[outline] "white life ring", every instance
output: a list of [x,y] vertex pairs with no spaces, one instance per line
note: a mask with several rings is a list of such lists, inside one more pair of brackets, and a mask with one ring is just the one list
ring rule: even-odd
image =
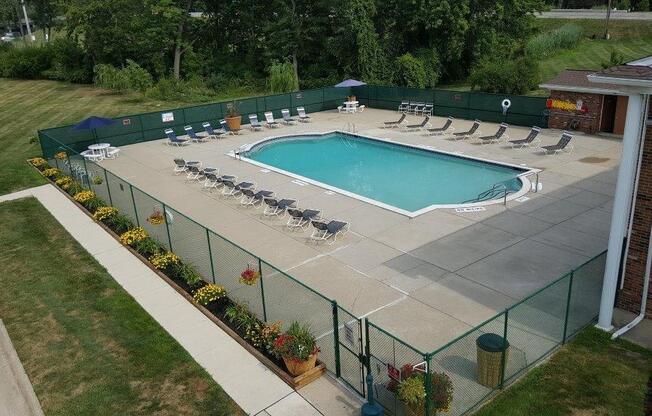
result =
[[511,104],[511,100],[507,99],[504,99],[501,104],[503,110],[503,114],[506,114],[508,109],[510,108]]

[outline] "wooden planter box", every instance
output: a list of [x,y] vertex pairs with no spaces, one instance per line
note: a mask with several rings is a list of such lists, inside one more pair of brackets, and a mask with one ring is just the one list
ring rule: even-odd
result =
[[116,233],[103,223],[99,221],[95,221],[89,211],[81,204],[74,200],[74,198],[58,186],[51,180],[43,175],[42,172],[32,165],[28,163],[57,189],[71,201],[84,213],[107,232],[111,236],[161,278],[166,282],[175,290],[200,311],[209,319],[235,340],[262,363],[283,380],[287,384],[295,390],[298,390],[320,377],[325,372],[326,368],[325,364],[319,361],[314,368],[301,375],[295,377],[291,375],[242,338],[226,324],[203,306],[194,301],[192,296],[166,275],[156,268],[144,257],[130,246],[126,246],[121,243],[119,237]]

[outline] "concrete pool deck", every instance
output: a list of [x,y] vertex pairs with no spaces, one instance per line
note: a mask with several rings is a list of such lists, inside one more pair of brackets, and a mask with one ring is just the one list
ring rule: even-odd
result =
[[[319,291],[358,316],[363,316],[423,351],[433,350],[606,249],[612,200],[621,148],[621,139],[579,134],[573,139],[575,152],[548,157],[529,149],[517,150],[503,144],[481,145],[472,140],[450,141],[440,137],[427,137],[418,132],[402,132],[378,127],[382,122],[398,119],[396,111],[368,109],[359,114],[340,114],[334,111],[311,114],[313,122],[257,132],[247,130],[240,135],[180,148],[167,146],[160,140],[124,146],[119,159],[100,162],[106,169]],[[298,183],[294,179],[227,156],[228,152],[268,136],[304,132],[346,130],[354,122],[357,133],[483,158],[541,169],[542,191],[528,194],[522,200],[488,206],[481,212],[458,212],[453,209],[439,209],[412,218],[308,184]],[[262,209],[242,208],[237,201],[204,191],[198,183],[187,182],[183,176],[174,176],[172,170],[174,157],[201,160],[205,166],[214,166],[226,173],[257,182],[258,188],[274,190],[278,197],[296,199],[301,207],[321,209],[327,217],[342,219],[351,223],[351,231],[332,245],[316,245],[307,241],[310,232],[291,232],[284,227],[285,220],[262,218]],[[560,131],[542,130],[543,144],[555,144],[560,136]],[[524,138],[530,130],[525,127],[510,127],[508,133],[512,139]],[[472,124],[467,120],[454,120],[455,131],[463,131]],[[496,132],[496,123],[482,123],[483,134]],[[444,118],[434,117],[433,126],[443,125]],[[410,122],[420,121],[420,117],[410,116]]]

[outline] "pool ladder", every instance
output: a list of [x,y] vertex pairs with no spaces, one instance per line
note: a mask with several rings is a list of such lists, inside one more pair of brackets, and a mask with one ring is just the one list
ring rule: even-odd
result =
[[476,198],[468,200],[463,202],[464,204],[469,203],[473,203],[491,200],[496,198],[500,196],[503,200],[503,205],[506,205],[507,199],[508,194],[514,192],[506,186],[504,182],[500,182],[495,184],[489,189],[479,194]]

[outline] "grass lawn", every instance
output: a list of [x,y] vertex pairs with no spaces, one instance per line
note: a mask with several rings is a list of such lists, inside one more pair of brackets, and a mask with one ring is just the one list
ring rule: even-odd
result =
[[[172,101],[158,101],[142,98],[141,94],[116,94],[90,86],[43,80],[28,81],[22,80],[13,80],[0,78],[0,146],[0,167],[0,195],[45,183],[40,176],[25,164],[25,159],[42,154],[38,143],[30,141],[38,129],[53,127],[77,122],[90,115],[109,117],[191,105],[191,104]],[[224,99],[235,97],[225,95]],[[215,101],[220,101],[221,97],[216,97]]]
[[238,407],[180,345],[163,330],[62,227],[37,200],[30,198],[0,204],[0,313],[46,415],[244,415]]
[[577,20],[559,19],[538,19],[537,24],[543,33],[569,23],[581,26],[584,31],[584,38],[577,47],[570,50],[561,51],[555,55],[541,61],[540,66],[541,78],[544,83],[568,68],[577,69],[601,69],[603,63],[608,63],[613,49],[619,52],[624,56],[625,62],[652,55],[652,23],[648,21],[611,21],[610,26],[611,40],[600,39],[604,32],[604,22],[600,20],[582,19]]
[[564,347],[546,363],[534,369],[526,376],[477,412],[475,416],[519,416],[523,415],[554,416],[568,415],[581,416],[587,415],[608,416],[632,416],[643,415],[647,379],[652,371],[652,352],[629,342],[622,340],[611,342],[608,334],[593,328],[587,328],[570,343]]

